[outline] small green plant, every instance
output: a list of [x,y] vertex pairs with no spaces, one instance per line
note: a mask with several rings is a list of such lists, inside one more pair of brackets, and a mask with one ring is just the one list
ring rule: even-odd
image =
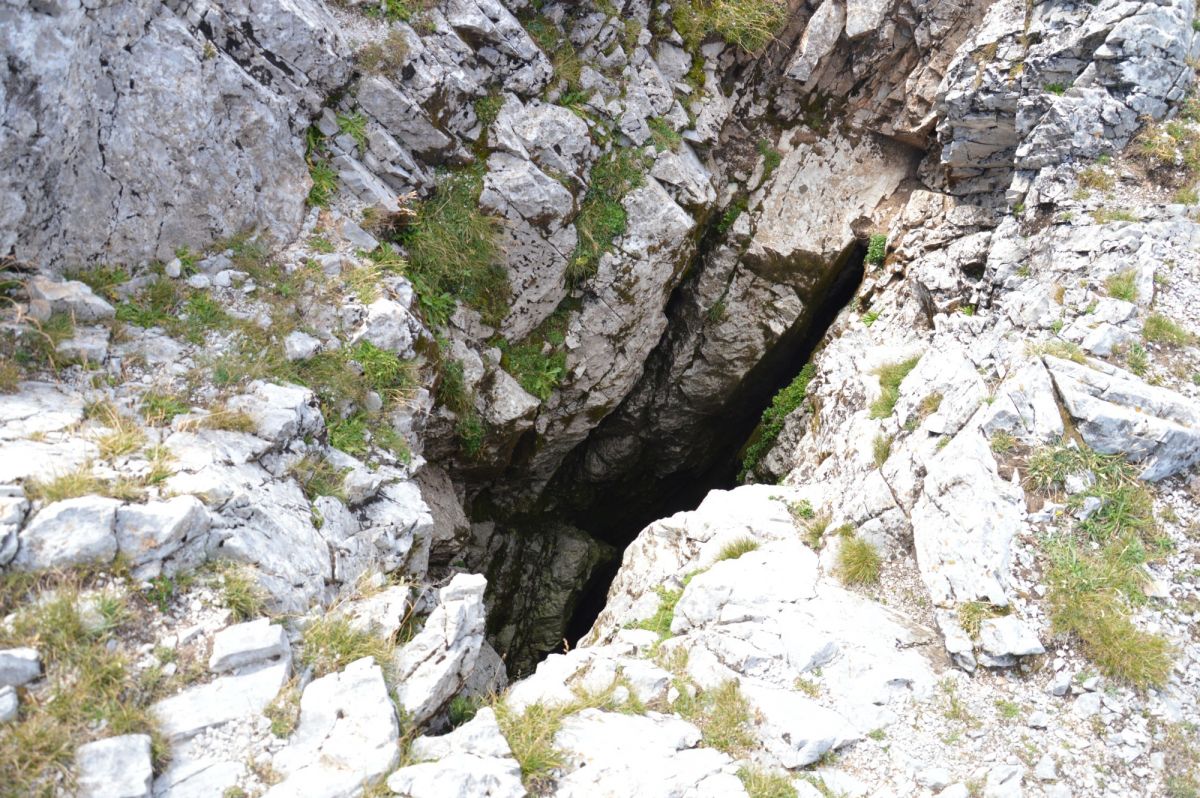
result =
[[880,234],[872,234],[869,239],[865,260],[868,264],[877,265],[882,264],[885,260],[887,248],[887,239],[886,235]]
[[278,738],[286,738],[290,736],[298,723],[300,711],[300,691],[293,679],[275,698],[263,711],[263,715],[269,720],[271,733]]
[[1088,189],[1104,191],[1111,191],[1115,186],[1115,180],[1112,175],[1097,166],[1091,166],[1080,171],[1077,177],[1079,185],[1084,188]]
[[1012,451],[1015,447],[1017,442],[1014,436],[1003,430],[998,430],[991,435],[990,444],[992,451],[998,454],[1006,454]]
[[366,151],[366,129],[367,119],[360,113],[340,114],[336,116],[337,125],[342,133],[349,136],[354,140],[360,151]]
[[677,150],[682,142],[682,137],[666,120],[659,117],[655,117],[646,120],[651,132],[651,142],[659,153],[665,150]]
[[597,161],[590,175],[590,182],[575,220],[579,242],[567,266],[567,281],[573,285],[578,285],[595,273],[602,255],[610,250],[614,241],[626,230],[627,218],[622,202],[626,194],[643,184],[646,165],[644,157],[638,150],[614,147]]
[[484,181],[482,167],[473,167],[442,175],[434,197],[419,204],[414,218],[401,239],[408,249],[408,276],[422,300],[423,308],[427,306],[426,297],[454,297],[479,311],[487,324],[496,325],[508,314],[510,291],[507,275],[501,263],[496,220],[483,214],[477,205]]
[[310,205],[323,208],[328,207],[337,189],[338,175],[326,160],[318,158],[312,158],[308,162],[311,185],[307,199]]
[[728,680],[711,689],[698,691],[694,698],[687,693],[683,693],[676,701],[672,709],[678,714],[698,727],[701,731],[703,744],[732,755],[739,755],[751,749],[756,743],[751,727],[753,717],[751,708],[735,680]]
[[347,471],[337,469],[326,459],[317,455],[308,454],[291,468],[291,474],[296,480],[307,498],[312,501],[321,496],[329,496],[345,501],[344,482]]
[[868,738],[877,742],[881,742],[886,739],[886,731],[882,728],[876,728],[866,734]]
[[1123,356],[1126,366],[1130,371],[1139,376],[1144,376],[1149,366],[1149,360],[1147,350],[1138,343],[1134,343],[1119,353]]
[[228,566],[221,573],[219,592],[219,598],[221,605],[229,610],[234,621],[241,622],[262,616],[265,612],[267,595],[247,567]]
[[1064,94],[1066,90],[1066,85],[1060,82],[1051,82],[1044,85],[1045,91],[1051,94],[1058,95]]
[[19,384],[23,376],[22,370],[15,362],[7,357],[0,355],[0,394],[9,394],[14,393],[19,389]]
[[743,194],[739,193],[730,203],[728,207],[724,210],[716,226],[717,231],[722,234],[727,233],[732,227],[737,220],[748,208],[748,198]]
[[1186,346],[1195,343],[1195,336],[1173,321],[1160,313],[1153,313],[1146,318],[1143,330],[1143,336],[1147,341],[1172,346]]
[[635,624],[634,628],[643,629],[657,633],[660,639],[664,640],[671,636],[670,626],[673,620],[675,607],[682,596],[684,590],[676,590],[668,589],[660,585],[655,587],[655,591],[659,598],[659,605],[654,615]]
[[873,446],[873,458],[876,468],[881,468],[886,462],[891,452],[892,442],[892,437],[878,434],[874,437]]
[[1020,704],[1011,701],[1000,699],[996,699],[995,704],[997,710],[1001,717],[1007,720],[1013,720],[1019,717],[1022,713],[1022,708]]
[[816,514],[812,505],[808,500],[800,500],[789,504],[789,511],[793,518],[803,520],[810,520],[814,518]]
[[874,310],[870,310],[862,314],[861,319],[863,323],[866,327],[870,327],[879,317],[880,313]]
[[1138,294],[1136,283],[1136,272],[1132,270],[1125,270],[1109,276],[1105,283],[1109,296],[1122,300],[1132,302],[1137,300]]
[[1119,208],[1100,208],[1092,211],[1091,215],[1094,221],[1098,224],[1108,224],[1116,222],[1135,222],[1139,221],[1139,217],[1130,211]]
[[523,711],[518,713],[501,700],[494,704],[497,722],[521,770],[522,778],[527,789],[534,794],[544,794],[551,784],[553,773],[566,764],[566,756],[554,744],[554,737],[557,733],[567,712],[565,707],[552,707],[537,703],[526,706]]
[[791,383],[776,394],[770,406],[765,411],[749,443],[744,450],[742,468],[739,478],[742,482],[754,471],[763,456],[768,453],[782,431],[786,417],[799,408],[807,394],[808,386],[815,374],[815,366],[810,363],[804,365]]
[[759,766],[750,765],[739,768],[737,774],[743,785],[749,798],[797,798],[797,792],[786,773],[769,771]]
[[697,0],[675,0],[672,4],[672,25],[682,36],[688,49],[697,57],[700,44],[707,35],[716,34],[729,43],[751,54],[760,54],[782,29],[788,18],[788,4],[774,0],[714,0],[708,3]]
[[771,143],[768,139],[759,139],[756,145],[759,154],[763,161],[762,182],[766,182],[782,162],[782,155]]
[[142,414],[150,424],[169,424],[175,417],[190,412],[190,406],[180,398],[172,395],[155,392],[148,392],[142,396]]
[[870,407],[870,417],[875,420],[889,417],[893,412],[899,397],[899,387],[903,380],[919,361],[921,356],[915,356],[904,361],[885,365],[875,370],[880,382],[881,394]]
[[463,695],[456,695],[451,701],[447,709],[449,723],[453,729],[473,719],[480,707],[480,700]]
[[756,550],[759,548],[759,543],[751,537],[741,537],[729,542],[722,547],[715,559],[717,561],[737,559],[743,555]]
[[354,661],[369,656],[387,672],[390,667],[394,646],[392,642],[382,637],[352,627],[344,617],[326,615],[314,620],[304,629],[301,661],[306,665],[312,665],[317,676],[340,670]]
[[85,463],[73,471],[67,472],[45,480],[31,480],[25,483],[25,493],[32,500],[50,503],[92,494],[101,494],[105,492],[108,483],[93,474],[91,464]]
[[544,401],[548,399],[561,380],[566,366],[566,354],[562,351],[551,350],[546,352],[544,343],[537,337],[527,342],[515,345],[502,342],[500,347],[502,352],[502,364],[506,370],[513,374],[524,389],[532,395]]
[[846,585],[866,585],[878,583],[882,562],[882,558],[874,545],[854,535],[843,539],[838,550],[838,575]]

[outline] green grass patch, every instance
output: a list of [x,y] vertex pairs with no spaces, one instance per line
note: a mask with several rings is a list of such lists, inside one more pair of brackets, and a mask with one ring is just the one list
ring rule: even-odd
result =
[[1108,295],[1121,300],[1133,302],[1137,300],[1138,294],[1136,283],[1136,273],[1132,270],[1126,270],[1109,276],[1105,282]]
[[143,619],[131,609],[125,597],[110,593],[92,601],[93,611],[84,612],[77,581],[68,576],[58,578],[54,588],[42,591],[31,582],[24,586],[34,592],[34,600],[20,606],[5,626],[0,628],[0,648],[35,646],[42,657],[44,681],[21,689],[21,713],[15,721],[0,725],[0,781],[7,795],[54,796],[73,786],[73,764],[75,748],[89,741],[121,734],[149,733],[157,770],[165,764],[167,749],[148,706],[160,696],[146,674],[137,677],[122,641],[136,639]]
[[526,391],[544,402],[566,375],[566,353],[563,348],[569,316],[566,306],[560,308],[527,337],[517,344],[501,339],[497,342],[502,353],[501,366],[514,376]]
[[881,468],[886,462],[890,455],[892,444],[892,437],[878,434],[874,437],[873,446],[873,460],[876,468]]
[[575,220],[578,242],[567,268],[567,281],[577,286],[595,273],[602,255],[610,250],[614,242],[627,228],[627,215],[621,201],[629,192],[643,184],[647,165],[644,155],[637,149],[614,147],[597,161],[590,174],[590,182]]
[[886,235],[880,234],[872,234],[869,239],[868,243],[867,252],[864,259],[868,264],[877,265],[882,264],[886,256],[887,246],[887,239]]
[[659,605],[655,613],[649,618],[638,622],[632,627],[654,632],[659,635],[660,640],[665,640],[671,636],[670,626],[673,620],[675,608],[683,593],[683,589],[669,589],[660,585],[655,587],[655,591],[659,598]]
[[879,378],[882,395],[870,405],[870,419],[882,419],[891,416],[899,397],[899,387],[903,380],[915,367],[920,360],[920,356],[915,356],[907,360],[882,366],[875,371]]
[[1196,337],[1174,321],[1159,313],[1153,313],[1146,318],[1143,330],[1143,336],[1146,341],[1163,344],[1169,346],[1187,346],[1195,343]]
[[321,496],[335,497],[344,502],[346,498],[343,485],[347,471],[337,469],[327,460],[317,455],[309,454],[295,464],[290,473],[296,480],[307,498],[312,501]]
[[854,535],[842,539],[838,552],[837,572],[840,579],[847,585],[866,585],[878,583],[883,560],[874,545]]
[[743,785],[749,798],[797,798],[798,793],[793,785],[789,776],[784,772],[771,771],[757,765],[747,765],[738,769],[737,774]]
[[659,117],[655,117],[646,120],[651,132],[651,142],[658,152],[669,150],[676,151],[682,142],[682,136],[666,120]]
[[454,297],[480,312],[487,324],[498,325],[509,312],[510,285],[500,257],[497,221],[481,212],[477,204],[483,183],[483,167],[477,166],[442,175],[435,196],[417,205],[415,218],[401,237],[408,251],[408,276],[422,299],[422,307],[427,305],[426,297]]
[[387,673],[391,668],[394,643],[380,636],[354,629],[345,618],[326,615],[315,620],[304,629],[301,661],[306,665],[312,666],[317,676],[341,670],[354,661],[369,656]]
[[755,145],[763,162],[762,182],[766,182],[782,162],[782,155],[771,143],[768,139],[759,139]]
[[722,234],[727,233],[742,214],[748,210],[748,198],[743,194],[739,193],[731,202],[728,207],[724,210],[716,226],[717,231]]
[[793,381],[774,396],[770,406],[766,409],[743,454],[743,460],[739,480],[744,482],[755,470],[762,458],[768,453],[782,431],[786,418],[799,407],[806,397],[808,386],[815,374],[815,366],[810,363],[804,365]]
[[694,697],[683,691],[672,707],[673,711],[700,728],[704,745],[735,756],[743,754],[753,749],[758,744],[752,729],[753,713],[749,703],[741,692],[736,680],[729,680],[709,690],[700,690]]
[[788,19],[788,4],[774,0],[675,0],[672,4],[672,21],[675,28],[681,35],[695,58],[698,54],[699,46],[708,35],[715,35],[748,53],[759,55],[781,30]]
[[1068,506],[1077,509],[1088,496],[1098,498],[1102,504],[1090,517],[1045,542],[1047,598],[1053,630],[1078,637],[1087,656],[1104,674],[1139,688],[1163,685],[1171,672],[1171,648],[1165,639],[1137,629],[1130,618],[1132,608],[1145,602],[1143,564],[1165,547],[1153,516],[1153,497],[1137,476],[1137,468],[1118,455],[1103,455],[1082,447],[1062,445],[1041,448],[1032,454],[1025,470],[1030,488],[1054,496],[1062,495],[1066,477],[1091,473],[1095,481],[1082,493],[1069,497]]
[[748,537],[740,537],[724,545],[717,554],[715,561],[719,561],[736,559],[759,548],[760,544],[752,538]]

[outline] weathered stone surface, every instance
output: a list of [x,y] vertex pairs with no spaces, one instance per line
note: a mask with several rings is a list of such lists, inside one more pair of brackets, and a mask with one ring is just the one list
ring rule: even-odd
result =
[[142,505],[124,505],[117,510],[114,530],[119,551],[134,567],[153,564],[151,568],[135,569],[146,578],[157,576],[162,567],[160,561],[175,554],[181,546],[205,536],[210,526],[209,513],[195,496],[179,496],[162,502],[152,502]]
[[151,709],[158,720],[163,734],[173,741],[183,740],[207,728],[262,711],[275,697],[290,675],[290,660],[235,675],[222,676],[210,682],[189,689],[154,704]]
[[150,736],[143,734],[133,734],[103,739],[80,746],[76,752],[76,762],[78,794],[82,798],[150,798],[153,773]]
[[290,647],[284,628],[280,625],[270,623],[269,619],[262,618],[228,627],[214,635],[208,669],[215,672],[233,670],[268,660],[290,660]]
[[[22,89],[7,93],[2,115],[11,134],[0,151],[4,221],[0,249],[32,262],[53,263],[96,261],[133,262],[149,258],[171,259],[177,246],[202,246],[245,229],[260,229],[282,239],[298,229],[308,180],[300,138],[290,129],[288,93],[260,70],[248,70],[230,54],[216,48],[212,58],[205,56],[207,44],[170,5],[140,1],[87,10],[67,5],[51,15],[29,6],[8,8],[0,25],[0,48],[11,56],[22,75]],[[333,27],[320,3],[267,3],[231,22],[251,33],[238,57],[266,64],[274,57],[266,19],[298,6],[304,9],[286,26],[296,54],[326,49],[318,43]],[[284,59],[297,83],[307,82],[295,69],[312,58]]]
[[396,653],[394,664],[397,685],[396,696],[401,707],[416,723],[428,719],[441,709],[460,688],[473,669],[483,638],[485,616],[483,598],[487,582],[482,575],[457,574],[448,585],[438,591],[438,605],[430,615],[420,633]]
[[18,550],[11,567],[22,570],[37,570],[68,567],[74,565],[111,562],[117,553],[118,545],[114,530],[116,512],[121,503],[114,499],[96,496],[87,496],[54,503],[45,507],[34,516],[20,533]]
[[7,723],[16,719],[19,711],[19,700],[15,688],[9,685],[0,686],[0,724]]
[[1097,361],[1084,365],[1048,356],[1045,361],[1067,411],[1076,422],[1080,434],[1090,447],[1105,454],[1121,453],[1130,461],[1141,466],[1141,479],[1156,481],[1188,468],[1200,461],[1200,405],[1170,390],[1146,384],[1129,372]]
[[21,686],[41,676],[41,664],[39,652],[33,648],[23,647],[4,650],[0,651],[0,686]]
[[30,300],[47,303],[51,313],[60,313],[71,317],[77,322],[96,321],[111,318],[115,315],[115,309],[104,299],[95,295],[90,287],[84,283],[77,281],[58,282],[42,277],[33,277],[27,284]]
[[315,798],[338,798],[355,794],[362,786],[372,784],[393,768],[399,760],[399,728],[380,666],[368,657],[349,664],[343,671],[325,676],[310,683],[301,697],[299,723],[287,746],[274,757],[273,766],[285,779],[265,793],[272,798],[311,796]]
[[417,764],[401,768],[387,778],[387,786],[394,794],[408,798],[475,798],[480,795],[489,798],[522,798],[527,794],[521,782],[520,768],[515,759],[484,758],[464,753],[453,753],[435,762]]

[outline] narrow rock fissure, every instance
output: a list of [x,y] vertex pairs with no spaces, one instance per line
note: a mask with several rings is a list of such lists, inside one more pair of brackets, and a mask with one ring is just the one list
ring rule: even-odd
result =
[[[804,298],[810,309],[762,355],[734,393],[706,421],[709,445],[686,466],[666,474],[654,468],[653,459],[639,459],[615,480],[578,489],[569,462],[559,473],[538,508],[495,518],[496,508],[482,492],[473,506],[479,543],[474,565],[485,571],[495,593],[489,609],[489,631],[494,647],[503,654],[513,676],[527,673],[547,654],[574,646],[585,636],[604,607],[607,593],[620,567],[625,549],[648,523],[696,507],[709,492],[736,486],[744,449],[776,393],[791,382],[816,351],[836,317],[855,295],[864,275],[865,243],[856,243],[845,252],[831,279]],[[556,555],[564,548],[574,549],[575,557],[591,563],[584,584],[557,565]],[[686,323],[686,314],[678,306],[668,310],[672,325]],[[589,455],[589,442],[583,442],[575,455],[581,460]],[[672,331],[669,327],[660,348],[665,348]]]

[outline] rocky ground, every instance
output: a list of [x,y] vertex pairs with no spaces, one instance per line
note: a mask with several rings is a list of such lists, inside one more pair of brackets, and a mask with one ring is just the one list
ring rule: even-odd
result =
[[[1200,525],[1200,219],[1200,108],[1192,87],[1200,40],[1190,0],[1018,3],[906,2],[527,4],[469,0],[422,4],[270,0],[255,4],[144,1],[117,4],[27,3],[0,9],[0,47],[9,59],[0,145],[0,791],[5,795],[168,796],[863,796],[1195,796],[1200,789]],[[648,526],[630,542],[608,531],[740,448],[743,484]],[[622,547],[621,566],[589,635],[564,652],[565,629],[592,573]],[[863,262],[864,278],[822,337],[821,314]],[[779,373],[794,378],[743,440]]]

